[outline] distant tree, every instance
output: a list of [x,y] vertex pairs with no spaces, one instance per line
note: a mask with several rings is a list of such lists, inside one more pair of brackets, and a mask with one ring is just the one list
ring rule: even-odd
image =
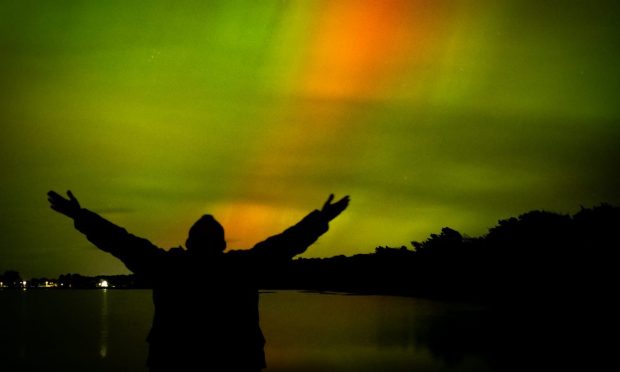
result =
[[463,237],[459,232],[448,227],[444,227],[439,235],[437,234],[431,234],[427,240],[423,242],[414,241],[412,244],[418,254],[424,256],[448,256],[461,246],[463,242]]
[[586,249],[595,250],[597,256],[604,256],[609,252],[619,248],[620,236],[620,208],[607,204],[601,204],[590,209],[582,207],[580,211],[573,217],[575,223],[581,246]]
[[433,297],[446,297],[458,299],[472,299],[482,297],[483,285],[489,278],[487,260],[480,243],[480,239],[464,237],[460,232],[448,227],[443,227],[440,234],[431,234],[429,238],[423,242],[413,241],[412,243],[416,254],[416,270],[421,293]]
[[504,297],[512,296],[536,298],[540,304],[556,301],[558,297],[564,297],[570,276],[579,272],[573,267],[575,263],[571,258],[574,252],[575,234],[571,217],[567,215],[544,211],[531,211],[518,217],[500,221],[496,227],[491,228],[485,238],[485,242],[488,246],[490,257],[496,264],[494,275],[504,287],[499,290]]
[[378,256],[386,256],[384,257],[390,256],[395,258],[412,256],[414,253],[414,251],[410,250],[404,245],[398,248],[394,248],[386,246],[385,247],[381,246],[375,248],[375,254]]
[[598,302],[602,299],[613,302],[616,296],[611,294],[616,293],[617,271],[616,258],[617,252],[620,248],[620,208],[606,203],[592,208],[583,208],[573,217],[575,228],[576,241],[574,243],[574,250],[573,255],[577,270],[574,274],[580,279],[573,282],[573,286],[576,292],[581,293],[584,298],[596,298]]
[[18,271],[8,270],[4,272],[4,273],[1,277],[0,281],[2,281],[7,287],[12,288],[17,288],[21,286],[22,280],[22,279]]

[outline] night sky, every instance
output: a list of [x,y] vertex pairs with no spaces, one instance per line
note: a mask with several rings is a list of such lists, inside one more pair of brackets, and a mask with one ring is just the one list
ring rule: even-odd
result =
[[49,210],[45,192],[72,190],[82,205],[167,249],[184,243],[189,226],[204,213],[211,213],[225,226],[229,248],[247,248],[295,223],[311,210],[320,207],[330,193],[352,196],[350,208],[331,224],[331,231],[306,252],[305,258],[372,252],[377,245],[404,246],[448,226],[473,237],[484,233],[499,220],[539,208],[568,214],[604,202],[620,205],[620,32],[620,5],[615,1],[542,1],[538,0],[452,1],[97,1],[6,1],[0,3],[0,169],[2,176],[0,199],[0,270],[17,269],[24,277],[57,275],[70,272],[89,275],[127,273],[127,269],[113,257],[99,251],[74,230],[70,220]]

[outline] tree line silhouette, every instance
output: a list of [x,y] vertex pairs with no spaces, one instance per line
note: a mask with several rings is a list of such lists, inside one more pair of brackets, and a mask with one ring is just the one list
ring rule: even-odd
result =
[[576,295],[589,296],[605,290],[613,271],[610,260],[614,252],[620,245],[620,208],[605,204],[590,208],[583,208],[573,216],[538,210],[500,221],[482,237],[468,237],[446,226],[422,242],[411,241],[412,248],[377,247],[374,254],[359,254],[351,257],[339,256],[330,258],[298,259],[290,263],[284,271],[270,276],[266,286],[301,289],[351,291],[418,296],[442,299],[471,300],[500,303],[514,299],[531,298],[543,303],[567,299]]

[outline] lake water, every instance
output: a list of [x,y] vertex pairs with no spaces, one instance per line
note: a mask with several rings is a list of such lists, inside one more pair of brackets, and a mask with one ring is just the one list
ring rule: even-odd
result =
[[[261,326],[266,338],[267,371],[472,371],[481,372],[493,370],[493,339],[488,327],[486,310],[475,306],[399,297],[310,293],[294,291],[261,292],[260,303]],[[146,371],[147,344],[144,340],[149,329],[153,311],[150,291],[146,290],[0,290],[0,371]]]

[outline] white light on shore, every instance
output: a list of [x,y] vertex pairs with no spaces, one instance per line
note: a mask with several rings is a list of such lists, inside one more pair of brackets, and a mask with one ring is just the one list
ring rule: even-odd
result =
[[107,281],[105,280],[101,280],[98,285],[99,287],[103,288],[107,288],[109,286]]

